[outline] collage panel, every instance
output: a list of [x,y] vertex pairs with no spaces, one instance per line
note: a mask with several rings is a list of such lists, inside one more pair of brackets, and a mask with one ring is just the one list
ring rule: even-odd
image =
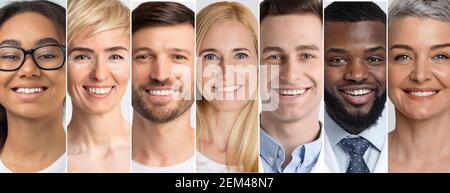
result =
[[429,1],[425,0],[416,0],[404,1],[394,0],[389,2],[388,43],[389,52],[388,73],[388,87],[390,103],[389,148],[389,172],[409,173],[426,172],[438,173],[445,172],[450,172],[449,145],[448,141],[450,120],[450,94],[449,90],[450,82],[450,0]]
[[1,1],[0,6],[0,146],[0,173],[24,172],[29,173],[61,173],[66,172],[66,133],[64,129],[64,109],[66,90],[66,1]]
[[132,172],[137,173],[192,173],[196,172],[195,143],[194,67],[195,59],[195,1],[136,1],[131,3],[134,8],[132,12],[132,97],[133,114],[132,135]]
[[68,121],[67,132],[68,172],[130,172],[131,136],[129,112],[129,106],[130,92],[127,93],[130,76],[130,14],[128,1],[109,0],[101,1],[87,0],[83,1],[69,0],[67,13],[68,19],[67,27],[68,45],[67,59],[68,63],[67,76],[68,96],[68,113],[71,117]]
[[197,114],[196,132],[197,160],[197,172],[203,173],[244,172],[258,172],[258,68],[258,24],[257,19],[258,2],[250,0],[242,1],[211,1],[197,1],[196,28],[196,74],[197,94],[196,98]]
[[360,1],[356,2],[330,1],[324,1],[324,58],[325,65],[324,76],[324,94],[325,108],[324,125],[326,134],[324,148],[326,169],[330,172],[337,173],[387,173],[387,136],[386,83],[386,23],[387,1]]
[[260,25],[261,41],[260,45],[261,61],[261,93],[262,107],[260,129],[260,159],[264,173],[325,173],[323,148],[324,134],[322,113],[323,113],[323,42],[322,0],[306,0],[302,1],[290,0],[264,0],[260,5]]

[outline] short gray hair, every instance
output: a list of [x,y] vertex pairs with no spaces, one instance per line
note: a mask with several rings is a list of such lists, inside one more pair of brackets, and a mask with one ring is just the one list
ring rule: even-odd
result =
[[389,24],[391,24],[395,21],[403,17],[409,16],[414,17],[435,19],[443,21],[450,22],[450,0],[396,0],[392,2],[389,8]]

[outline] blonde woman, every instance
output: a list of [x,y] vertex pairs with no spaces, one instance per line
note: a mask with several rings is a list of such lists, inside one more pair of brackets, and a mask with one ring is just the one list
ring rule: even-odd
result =
[[197,103],[197,172],[257,172],[258,168],[257,129],[258,108],[256,99],[258,54],[257,53],[257,24],[254,15],[242,4],[234,2],[220,2],[209,5],[200,11],[197,16],[197,55],[198,59],[197,66],[202,68],[197,76],[197,84],[202,97]]
[[68,172],[130,172],[130,128],[129,124],[122,115],[120,103],[128,83],[130,71],[130,56],[129,52],[130,40],[130,27],[129,10],[117,0],[98,1],[94,0],[77,1],[71,0],[68,4],[68,89],[73,105],[72,118],[68,127]]

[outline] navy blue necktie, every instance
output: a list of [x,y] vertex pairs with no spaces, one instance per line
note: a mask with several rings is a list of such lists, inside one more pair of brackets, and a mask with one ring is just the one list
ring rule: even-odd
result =
[[369,141],[361,137],[356,137],[358,138],[343,138],[339,143],[340,146],[349,154],[350,158],[350,162],[348,167],[346,173],[369,173],[370,171],[363,158],[364,154],[370,145],[371,145]]

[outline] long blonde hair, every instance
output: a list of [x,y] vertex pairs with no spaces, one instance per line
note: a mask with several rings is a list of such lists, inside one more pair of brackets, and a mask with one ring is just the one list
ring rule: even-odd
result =
[[[227,144],[226,161],[226,166],[238,166],[237,169],[240,172],[258,172],[258,160],[259,156],[258,149],[258,111],[257,92],[255,92],[255,96],[248,102],[240,113],[233,127]],[[197,52],[209,30],[214,26],[225,21],[237,21],[250,29],[252,33],[255,50],[258,51],[257,22],[255,17],[248,8],[237,2],[219,2],[210,5],[201,10],[197,15],[196,22],[196,32],[197,36],[196,43]],[[207,102],[200,99],[197,103],[197,134],[197,144],[199,144],[200,136],[208,132],[206,108]]]

